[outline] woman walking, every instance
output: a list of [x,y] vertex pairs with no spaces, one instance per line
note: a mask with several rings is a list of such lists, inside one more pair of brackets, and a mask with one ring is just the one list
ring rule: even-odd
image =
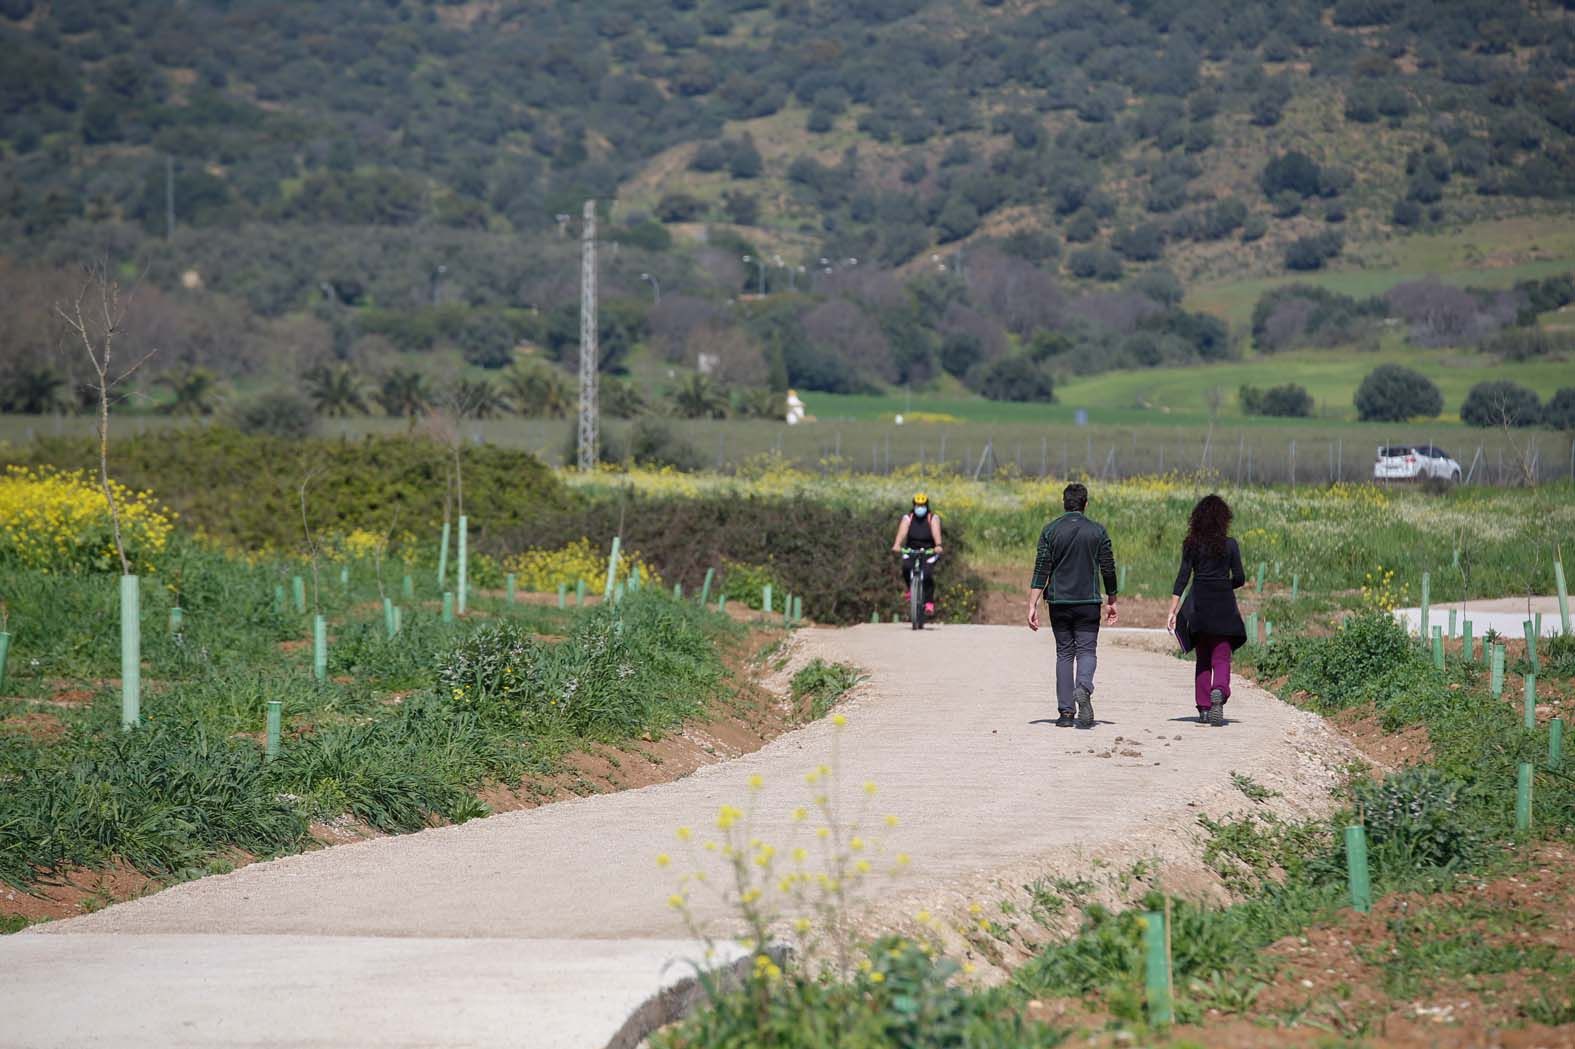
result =
[[[1182,544],[1180,565],[1166,627],[1176,636],[1183,650],[1196,652],[1195,702],[1201,724],[1224,726],[1224,707],[1231,694],[1230,677],[1232,652],[1246,642],[1245,627],[1233,592],[1245,584],[1246,579],[1238,542],[1228,534],[1233,514],[1227,503],[1215,493],[1203,497],[1191,511],[1188,533]],[[1183,599],[1190,579],[1191,589],[1184,603]]]

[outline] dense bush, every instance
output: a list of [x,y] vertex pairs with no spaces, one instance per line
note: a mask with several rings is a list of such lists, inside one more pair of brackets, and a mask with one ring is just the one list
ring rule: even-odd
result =
[[[708,568],[720,570],[725,587],[730,564],[746,566],[778,584],[778,592],[802,596],[805,615],[820,622],[847,623],[867,621],[871,611],[897,611],[901,575],[887,554],[901,508],[852,510],[813,502],[725,496],[663,498],[597,496],[581,507],[540,515],[524,527],[489,534],[483,548],[501,554],[527,545],[557,548],[586,536],[599,540],[622,532],[624,547],[639,551],[666,583],[682,583],[689,592],[700,587]],[[943,618],[966,620],[972,616],[981,588],[966,563],[967,525],[945,518],[947,555],[938,575]]]
[[1490,381],[1476,384],[1469,391],[1460,411],[1461,420],[1469,425],[1481,427],[1510,427],[1521,428],[1539,425],[1543,417],[1543,408],[1539,397],[1534,391],[1511,381]]
[[1313,399],[1304,386],[1292,383],[1264,389],[1244,384],[1238,391],[1238,398],[1244,414],[1278,417],[1311,417],[1314,407]]
[[1360,420],[1400,422],[1419,417],[1434,417],[1443,410],[1443,397],[1436,384],[1419,372],[1401,365],[1387,364],[1373,369],[1362,381],[1353,398]]
[[1025,356],[1004,357],[984,367],[976,385],[977,391],[990,400],[1028,402],[1051,402],[1054,398],[1054,383],[1046,371]]
[[[400,532],[434,529],[442,518],[451,448],[426,439],[392,437],[292,440],[213,429],[192,432],[177,441],[156,433],[115,442],[112,467],[117,478],[134,489],[149,489],[179,513],[183,524],[248,548],[300,549],[302,543],[299,486],[306,481],[308,512],[313,528],[325,535],[363,529],[382,535],[396,522]],[[487,444],[466,445],[462,453],[466,507],[472,531],[478,533],[566,505],[570,496],[542,463],[530,454]],[[96,447],[88,440],[44,439],[14,454],[26,462],[82,468],[96,465]]]
[[1544,407],[1544,424],[1551,428],[1564,431],[1575,431],[1575,387],[1564,387],[1557,390]]

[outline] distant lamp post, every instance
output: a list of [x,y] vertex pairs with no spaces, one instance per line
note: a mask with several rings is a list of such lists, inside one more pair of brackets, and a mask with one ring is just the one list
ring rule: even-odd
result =
[[741,257],[741,261],[745,263],[754,263],[758,268],[758,289],[761,296],[765,296],[765,276],[766,264],[764,260],[747,254]]
[[653,289],[653,304],[659,305],[661,292],[657,279],[652,275],[648,273],[641,273],[640,278],[650,283]]

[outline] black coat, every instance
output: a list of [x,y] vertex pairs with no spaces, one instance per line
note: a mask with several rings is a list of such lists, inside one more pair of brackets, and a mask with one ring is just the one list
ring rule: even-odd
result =
[[1191,552],[1183,545],[1180,567],[1173,589],[1173,596],[1181,596],[1191,580],[1191,589],[1178,612],[1176,635],[1184,652],[1191,651],[1196,635],[1211,635],[1229,640],[1234,650],[1246,643],[1246,630],[1233,593],[1246,582],[1239,546],[1234,538],[1227,538],[1223,557]]

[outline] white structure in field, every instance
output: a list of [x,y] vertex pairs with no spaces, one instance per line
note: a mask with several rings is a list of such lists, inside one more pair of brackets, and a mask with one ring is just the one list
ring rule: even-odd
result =
[[794,390],[790,389],[787,394],[786,401],[786,414],[785,418],[788,425],[797,425],[805,420],[805,406]]

